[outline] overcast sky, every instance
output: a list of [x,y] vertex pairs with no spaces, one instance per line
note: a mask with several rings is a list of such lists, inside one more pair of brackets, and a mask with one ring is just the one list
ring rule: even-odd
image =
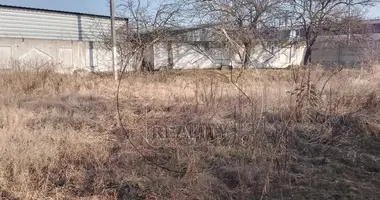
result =
[[[0,4],[9,5],[23,6],[28,7],[39,8],[59,10],[77,12],[89,13],[94,14],[109,15],[109,9],[107,5],[108,0],[0,0]],[[368,14],[368,18],[380,17],[380,5],[379,5],[369,10]],[[153,2],[155,0],[149,0]],[[118,0],[116,0],[116,5],[117,3]]]

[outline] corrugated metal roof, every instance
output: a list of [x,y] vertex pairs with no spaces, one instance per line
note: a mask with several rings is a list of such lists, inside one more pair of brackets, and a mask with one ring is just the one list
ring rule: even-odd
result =
[[[32,11],[39,12],[45,12],[62,14],[75,15],[87,16],[89,17],[104,18],[109,19],[110,17],[111,16],[93,14],[87,13],[74,12],[57,10],[48,9],[36,8],[26,7],[20,6],[16,6],[0,4],[0,8],[4,8],[15,9]],[[128,21],[128,18],[118,17],[115,18],[118,20],[123,20]]]
[[[71,12],[29,8],[13,6],[8,6],[0,5],[0,37],[19,38],[46,39],[68,40],[85,41],[98,41],[102,35],[109,33],[110,27],[110,17],[106,16]],[[126,18],[118,18],[118,24],[123,24],[127,23]]]

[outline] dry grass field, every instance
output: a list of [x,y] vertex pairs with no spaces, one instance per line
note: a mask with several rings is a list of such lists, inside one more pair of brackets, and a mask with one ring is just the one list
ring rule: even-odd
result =
[[[116,102],[117,84],[111,76],[95,74],[86,76],[57,74],[47,68],[33,71],[15,70],[0,72],[0,199],[12,200],[53,199],[136,200],[155,199],[159,200],[266,199],[378,199],[380,193],[380,72],[360,70],[331,70],[317,68],[315,69],[223,71],[174,71],[145,74],[127,73],[121,82],[119,94],[119,107]],[[120,110],[121,124],[117,119],[116,110]]]

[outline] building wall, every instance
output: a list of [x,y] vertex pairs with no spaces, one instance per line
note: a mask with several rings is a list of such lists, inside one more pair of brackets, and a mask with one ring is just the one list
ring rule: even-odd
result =
[[[76,13],[68,13],[57,11],[50,11],[35,9],[0,6],[0,68],[7,68],[12,67],[12,61],[20,61],[23,63],[39,63],[38,65],[48,62],[54,63],[57,67],[59,71],[72,71],[76,69],[85,69],[91,71],[107,71],[111,70],[111,52],[107,50],[100,45],[103,41],[104,35],[109,35],[110,25],[110,19],[105,16],[99,16]],[[119,19],[115,22],[117,26],[127,24],[126,20]]]
[[101,46],[94,42],[86,41],[71,41],[57,40],[35,39],[4,38],[0,38],[0,68],[11,68],[14,60],[20,61],[26,64],[30,63],[33,64],[42,65],[49,62],[56,66],[59,71],[71,72],[76,69],[84,69],[90,71],[109,71],[111,68],[111,55],[110,51],[104,50]]
[[[227,49],[222,49],[212,48],[205,51],[193,46],[185,44],[172,44],[173,60],[173,69],[201,69],[214,68],[220,66],[221,64],[226,65],[231,65],[235,68],[240,68],[242,64],[238,55],[231,55]],[[273,51],[264,50],[263,48],[257,48],[252,51],[250,67],[261,68],[285,68],[291,65],[301,65],[305,48],[301,46],[294,46],[292,47],[288,47],[273,49]],[[165,43],[161,43],[154,46],[154,63],[156,69],[164,68],[169,65],[169,59],[167,46]]]
[[108,33],[110,28],[110,20],[105,18],[97,17],[93,17],[85,15],[64,14],[60,13],[27,10],[4,7],[0,7],[0,37],[15,38],[44,39],[70,40],[81,41],[96,41],[104,33]]
[[213,67],[213,60],[209,57],[208,57],[203,53],[189,45],[185,44],[173,44],[172,48],[173,56],[172,61],[173,59],[173,69],[204,69]]
[[167,47],[166,43],[158,43],[153,46],[154,68],[157,69],[167,69],[169,66],[169,61]]
[[303,56],[305,52],[305,47],[301,46],[296,46],[292,45],[294,46],[277,47],[266,49],[268,48],[259,47],[254,50],[250,58],[251,58],[252,65],[250,66],[257,68],[286,68],[292,65],[301,65],[303,60]]
[[312,59],[312,63],[317,64],[322,64],[328,66],[341,65],[351,67],[358,66],[362,64],[376,60],[377,61],[379,60],[380,46],[380,41],[372,41],[368,44],[350,44],[352,45],[344,44],[332,44],[319,42],[314,45],[311,58]]
[[[175,69],[203,69],[214,68],[223,62],[223,56],[220,55],[221,49],[216,49],[212,48],[205,50],[198,47],[194,46],[184,43],[175,43],[171,44],[169,48],[166,43],[159,43],[154,46],[154,64],[156,69],[170,68]],[[224,58],[225,60],[230,59],[228,58]],[[169,67],[172,61],[171,67]]]

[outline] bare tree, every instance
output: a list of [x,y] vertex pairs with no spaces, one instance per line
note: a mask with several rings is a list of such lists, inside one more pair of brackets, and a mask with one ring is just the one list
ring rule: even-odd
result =
[[238,55],[242,67],[245,68],[252,62],[250,57],[253,49],[258,45],[263,45],[265,40],[272,39],[270,35],[275,35],[275,29],[279,24],[275,24],[277,20],[283,17],[283,12],[281,12],[280,3],[283,1],[275,0],[202,0],[197,3],[196,10],[199,10],[200,23],[210,24],[214,24],[214,40],[218,41],[228,47],[233,53]]
[[[165,40],[166,38],[170,37],[170,30],[180,26],[184,19],[183,11],[187,8],[183,2],[172,0],[161,0],[156,2],[140,0],[121,0],[117,7],[118,15],[129,19],[128,24],[117,28],[117,47],[118,53],[123,70],[125,70],[130,67],[134,70],[139,71],[149,71],[154,70],[153,56],[154,58],[153,49],[154,45]],[[109,34],[105,33],[103,36],[104,43],[108,48],[109,44]]]
[[312,48],[319,36],[333,34],[337,31],[341,33],[344,30],[348,30],[348,34],[350,34],[350,24],[356,23],[362,16],[353,14],[354,9],[358,10],[364,8],[362,7],[373,5],[379,1],[374,0],[288,0],[290,12],[295,16],[296,23],[301,27],[306,44],[306,51],[304,55],[303,64],[306,65],[311,62]]

